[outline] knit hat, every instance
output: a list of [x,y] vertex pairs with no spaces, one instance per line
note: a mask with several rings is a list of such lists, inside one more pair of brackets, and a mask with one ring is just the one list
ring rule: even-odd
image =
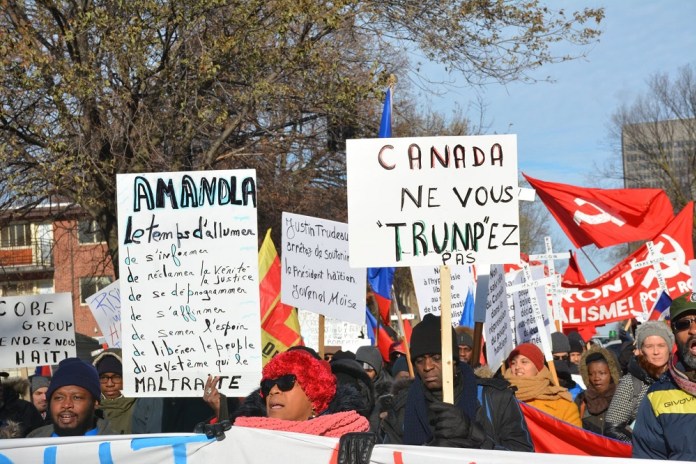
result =
[[374,369],[377,376],[379,376],[381,372],[383,364],[381,355],[379,351],[376,347],[372,346],[362,346],[357,349],[356,354],[356,361],[369,364]]
[[397,359],[393,365],[391,371],[392,371],[392,375],[395,376],[400,372],[407,372],[408,374],[409,370],[407,360],[405,356],[402,356]]
[[636,328],[636,347],[640,349],[642,346],[646,338],[650,336],[658,336],[664,339],[670,350],[673,346],[675,342],[674,336],[668,325],[664,322],[660,321],[647,321]]
[[687,292],[672,301],[669,311],[670,311],[670,319],[673,321],[680,317],[683,314],[689,311],[696,311],[696,293],[691,292]]
[[507,365],[509,366],[512,360],[518,355],[522,355],[529,359],[535,366],[537,370],[541,371],[545,365],[544,362],[544,356],[541,350],[535,345],[531,343],[524,343],[515,347],[510,354],[507,359]]
[[584,347],[583,343],[579,340],[572,338],[568,337],[569,339],[569,344],[570,348],[569,353],[583,353],[584,351]]
[[304,350],[293,350],[280,353],[271,359],[262,371],[262,381],[277,378],[284,375],[291,374],[295,375],[300,386],[312,404],[315,413],[319,414],[326,410],[329,404],[336,394],[336,379],[327,361],[317,359]]
[[122,375],[122,363],[116,356],[112,355],[107,355],[99,359],[95,360],[94,364],[96,368],[99,375],[107,373],[111,373],[115,374]]
[[30,393],[33,394],[37,390],[41,388],[48,387],[51,379],[48,377],[37,375],[33,375],[29,377],[30,385]]
[[473,340],[471,336],[467,333],[465,332],[457,332],[457,345],[460,346],[464,346],[473,347]]
[[569,340],[567,336],[561,332],[555,332],[551,334],[552,344],[552,353],[570,353],[570,345]]
[[62,387],[72,385],[81,387],[89,391],[95,400],[99,400],[101,395],[101,388],[98,373],[94,367],[78,358],[66,358],[60,362],[50,382],[49,387],[46,393],[46,397],[50,401],[51,397],[56,390]]
[[[432,314],[427,314],[420,323],[413,328],[410,345],[411,359],[414,360],[420,356],[428,354],[430,355],[442,353],[441,342],[441,318]],[[458,351],[457,338],[454,329],[451,327],[452,335],[452,353],[453,359],[458,360]]]
[[4,371],[0,371],[0,377],[9,377],[9,373]]

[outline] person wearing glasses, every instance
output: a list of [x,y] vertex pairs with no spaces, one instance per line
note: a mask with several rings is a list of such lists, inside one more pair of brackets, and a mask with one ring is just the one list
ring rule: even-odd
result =
[[[346,389],[337,389],[337,382],[328,362],[319,359],[303,349],[294,349],[276,355],[263,369],[260,389],[248,396],[235,414],[234,426],[238,426],[295,432],[322,436],[339,437],[350,432],[369,432],[369,421],[354,410],[354,405],[359,403],[356,390]],[[211,378],[210,385],[216,385],[215,378]]]
[[639,407],[633,435],[633,458],[696,461],[696,441],[693,434],[696,429],[696,293],[688,292],[675,299],[670,306],[671,328],[676,340],[677,350],[668,364],[668,369],[651,386]]
[[28,434],[27,438],[42,437],[87,436],[100,435],[112,435],[113,432],[108,421],[99,417],[96,412],[101,396],[101,389],[99,376],[94,366],[77,358],[67,358],[60,362],[52,378],[46,393],[49,411],[52,423],[38,428]]
[[619,382],[606,414],[604,432],[605,436],[627,442],[631,442],[633,428],[639,406],[649,388],[668,368],[668,364],[674,343],[674,336],[669,326],[663,321],[647,321],[636,328],[635,335],[635,348],[637,352],[629,361],[627,367],[627,373],[622,376]]
[[137,398],[132,398],[124,397],[121,392],[123,388],[123,376],[121,350],[117,349],[110,349],[102,352],[94,358],[93,364],[97,370],[101,387],[101,399],[99,408],[104,414],[105,418],[109,420],[112,429],[118,434],[132,434],[132,420],[133,408]]

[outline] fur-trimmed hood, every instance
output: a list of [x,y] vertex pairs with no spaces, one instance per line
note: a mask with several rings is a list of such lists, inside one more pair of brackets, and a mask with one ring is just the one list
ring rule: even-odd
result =
[[115,348],[110,348],[103,351],[95,357],[92,363],[96,368],[100,361],[102,361],[105,357],[110,356],[115,357],[122,365],[122,350]]
[[585,385],[590,386],[588,369],[586,361],[588,356],[597,353],[601,354],[602,356],[607,362],[613,383],[617,385],[621,377],[621,370],[615,355],[604,348],[594,345],[582,355],[579,364],[579,371]]
[[[30,386],[29,380],[24,378],[18,377],[9,377],[2,380],[2,386],[5,391],[10,391],[16,393],[17,398],[22,398],[29,394],[29,390]],[[15,395],[10,395],[14,397]]]

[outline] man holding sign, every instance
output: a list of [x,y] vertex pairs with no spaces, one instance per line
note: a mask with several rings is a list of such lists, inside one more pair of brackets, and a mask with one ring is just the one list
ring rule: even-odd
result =
[[413,330],[411,341],[411,354],[417,376],[410,388],[401,392],[395,399],[392,407],[382,424],[381,435],[384,443],[487,449],[504,449],[516,451],[533,451],[533,446],[522,413],[505,381],[477,378],[469,366],[458,361],[457,338],[452,328],[454,367],[454,405],[442,402],[442,370],[443,366],[441,341],[440,318],[429,313]]

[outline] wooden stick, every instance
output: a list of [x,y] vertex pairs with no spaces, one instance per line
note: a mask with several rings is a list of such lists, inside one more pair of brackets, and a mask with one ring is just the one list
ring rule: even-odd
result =
[[324,359],[325,349],[325,333],[324,335],[325,327],[325,316],[320,314],[318,324],[318,352],[320,359]]
[[469,363],[472,368],[476,366],[480,358],[482,349],[482,338],[483,322],[475,322],[473,342],[474,346],[472,348],[472,357]]
[[451,273],[448,266],[440,266],[440,296],[441,306],[440,310],[441,316],[441,339],[442,347],[441,354],[442,364],[443,402],[454,404],[453,385],[453,371],[454,365],[453,361],[452,344],[451,305]]
[[552,375],[552,380],[554,385],[556,386],[560,386],[559,382],[558,377],[553,359],[549,360],[548,360],[547,364]]

